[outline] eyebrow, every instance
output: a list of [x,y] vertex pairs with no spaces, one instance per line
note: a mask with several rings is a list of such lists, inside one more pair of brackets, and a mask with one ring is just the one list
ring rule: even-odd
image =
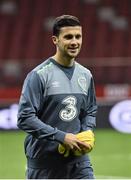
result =
[[81,37],[83,35],[79,34],[74,34],[76,35],[71,34],[67,34],[63,36],[66,38],[72,38],[73,36],[77,37]]

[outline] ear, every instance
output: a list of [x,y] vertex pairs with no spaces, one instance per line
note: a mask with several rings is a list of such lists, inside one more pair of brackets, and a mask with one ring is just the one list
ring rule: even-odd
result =
[[57,45],[58,41],[58,37],[56,36],[52,36],[52,40],[55,45]]

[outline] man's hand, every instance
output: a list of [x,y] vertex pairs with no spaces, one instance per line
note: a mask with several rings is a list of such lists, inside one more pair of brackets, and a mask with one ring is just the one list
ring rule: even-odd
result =
[[83,141],[79,140],[76,135],[69,133],[68,132],[65,136],[64,143],[64,145],[68,147],[73,150],[74,149],[76,149],[80,151],[83,149],[87,149],[89,147],[88,144]]
[[64,157],[68,157],[70,152],[70,150],[77,152],[81,152],[81,151],[89,149],[89,145],[87,143],[83,142],[76,137],[76,135],[69,133],[67,133],[65,137],[64,142],[63,144],[59,144],[58,149],[59,153],[64,155]]
[[80,141],[85,142],[88,146],[88,148],[82,147],[82,150],[80,151],[77,149],[73,151],[76,156],[79,156],[83,154],[88,153],[93,149],[95,141],[94,133],[90,130],[89,130],[76,134],[76,136]]

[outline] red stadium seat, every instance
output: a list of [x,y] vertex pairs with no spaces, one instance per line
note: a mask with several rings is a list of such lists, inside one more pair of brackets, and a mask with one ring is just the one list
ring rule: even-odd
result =
[[[27,72],[42,60],[42,59],[53,55],[55,51],[55,47],[52,43],[51,34],[51,29],[44,24],[49,22],[49,18],[54,18],[63,14],[71,14],[76,16],[80,19],[83,29],[83,44],[81,52],[79,56],[83,65],[88,67],[88,66],[93,58],[100,62],[104,63],[103,57],[105,58],[105,62],[110,61],[110,59],[105,57],[131,57],[131,39],[130,26],[131,22],[130,5],[131,4],[129,0],[121,0],[117,1],[111,0],[105,0],[97,1],[97,3],[93,3],[86,1],[75,0],[71,3],[70,0],[57,0],[57,2],[54,0],[50,0],[46,1],[42,0],[35,1],[37,0],[19,0],[18,5],[18,9],[17,14],[13,15],[4,15],[0,14],[0,60],[1,66],[4,59],[14,59],[22,62],[24,67],[28,66],[24,72]],[[110,83],[123,83],[130,82],[129,78],[130,74],[130,68],[122,68],[118,66],[100,67],[98,62],[98,66],[93,66],[93,72],[97,83],[103,84]],[[121,29],[113,24],[116,21],[102,21],[98,13],[99,13],[102,7],[108,7],[112,9],[114,13],[114,19],[125,18],[127,25],[125,28]],[[29,60],[32,65],[28,65]],[[125,71],[124,77],[122,76]]]

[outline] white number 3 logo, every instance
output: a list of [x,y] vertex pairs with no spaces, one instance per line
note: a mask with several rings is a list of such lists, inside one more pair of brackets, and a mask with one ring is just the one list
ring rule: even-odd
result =
[[73,96],[70,96],[66,97],[64,100],[63,98],[62,104],[66,105],[64,109],[61,110],[59,114],[60,118],[64,121],[71,121],[77,116],[77,112],[78,112],[76,107],[77,99]]

